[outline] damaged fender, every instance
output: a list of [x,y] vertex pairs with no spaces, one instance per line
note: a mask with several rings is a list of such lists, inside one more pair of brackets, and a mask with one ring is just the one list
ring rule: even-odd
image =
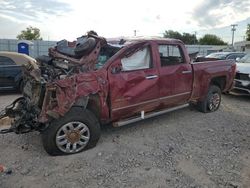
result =
[[108,87],[108,85],[104,74],[96,73],[98,74],[92,73],[85,73],[83,74],[79,74],[63,80],[59,80],[53,83],[47,85],[47,87],[44,99],[42,110],[39,116],[39,122],[44,123],[48,121],[50,117],[57,119],[61,116],[64,116],[70,109],[73,105],[86,107],[88,103],[90,96],[96,94],[99,96],[100,101],[101,113],[101,117],[108,118],[108,108],[106,102]]

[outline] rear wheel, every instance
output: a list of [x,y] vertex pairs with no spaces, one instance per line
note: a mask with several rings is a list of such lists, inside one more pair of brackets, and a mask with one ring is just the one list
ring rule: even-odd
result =
[[212,112],[218,110],[219,107],[221,102],[221,90],[218,86],[212,85],[209,88],[208,93],[206,97],[203,101],[199,102],[198,102],[197,106],[199,110],[206,113],[208,112]]
[[42,134],[43,145],[48,154],[53,155],[64,155],[78,153],[85,150],[89,149],[95,146],[98,141],[100,137],[100,126],[98,121],[92,112],[88,110],[77,107],[73,107],[65,116],[59,119],[52,122],[49,126]]

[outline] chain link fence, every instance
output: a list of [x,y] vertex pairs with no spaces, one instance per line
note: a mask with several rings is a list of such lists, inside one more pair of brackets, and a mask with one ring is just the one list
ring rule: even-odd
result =
[[[35,58],[41,55],[48,55],[48,49],[51,47],[55,46],[57,41],[46,41],[36,40],[34,41],[28,41],[29,47],[29,54],[30,56]],[[13,39],[0,39],[0,51],[5,51],[18,52],[18,43],[21,42],[21,41]]]
[[[30,56],[35,58],[41,55],[48,55],[48,49],[51,47],[55,46],[57,41],[46,41],[36,40],[34,41],[27,41],[29,44],[29,54]],[[204,45],[186,45],[187,49],[189,53],[199,52],[199,56],[205,56],[213,52],[222,51],[222,50],[227,48],[227,46],[222,46]],[[0,39],[0,51],[9,51],[18,52],[18,43],[22,41],[20,41],[15,39]]]

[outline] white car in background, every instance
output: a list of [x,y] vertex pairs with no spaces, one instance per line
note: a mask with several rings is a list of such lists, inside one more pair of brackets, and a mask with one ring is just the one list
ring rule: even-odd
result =
[[242,58],[247,54],[244,52],[214,52],[216,53],[212,53],[206,56],[206,58],[214,58],[223,60],[230,59],[234,60]]
[[246,94],[250,95],[250,54],[247,54],[237,62],[237,69],[235,79],[235,85],[233,91],[237,92],[238,93]]

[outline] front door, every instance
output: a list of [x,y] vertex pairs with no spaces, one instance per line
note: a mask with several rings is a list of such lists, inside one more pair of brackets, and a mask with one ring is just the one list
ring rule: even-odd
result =
[[137,49],[129,48],[127,52],[125,51],[124,55],[116,60],[110,67],[109,71],[109,75],[111,107],[111,117],[113,121],[128,117],[141,115],[143,112],[146,113],[153,110],[157,108],[159,104],[159,84],[158,86],[159,76],[158,71],[155,65],[152,51],[150,45],[145,45]]

